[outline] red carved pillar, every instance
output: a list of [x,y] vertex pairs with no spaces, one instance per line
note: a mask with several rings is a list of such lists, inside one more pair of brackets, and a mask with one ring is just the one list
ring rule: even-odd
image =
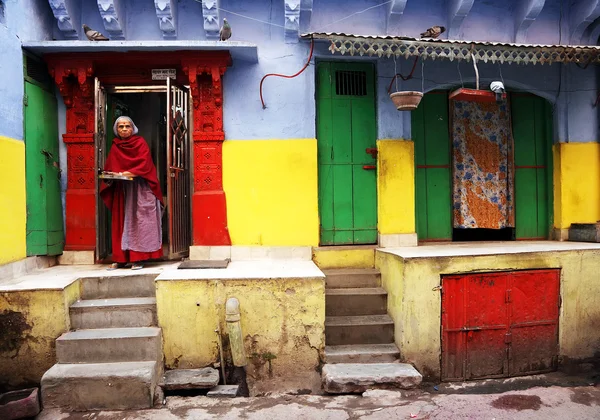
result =
[[48,59],[48,63],[51,74],[59,88],[66,106],[66,133],[62,136],[67,148],[67,156],[68,178],[66,196],[66,231],[65,250],[94,250],[96,243],[96,233],[95,216],[96,212],[95,169],[95,158],[94,135],[95,130],[94,97],[93,67],[91,62],[82,60],[69,60],[62,57],[58,60]]
[[219,60],[193,59],[183,60],[183,69],[188,77],[192,92],[194,115],[193,140],[193,150],[194,162],[193,179],[194,191],[192,199],[192,208],[193,226],[192,239],[194,245],[232,245],[227,226],[226,196],[223,190],[222,163],[222,145],[225,137],[223,129],[223,114],[222,77],[225,72],[229,58],[227,54]]

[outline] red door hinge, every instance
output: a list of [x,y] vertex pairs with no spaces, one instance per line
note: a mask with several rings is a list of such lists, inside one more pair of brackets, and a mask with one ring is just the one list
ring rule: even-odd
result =
[[505,297],[505,301],[506,303],[510,303],[512,298],[512,292],[509,288],[509,290],[506,290]]
[[377,148],[366,148],[366,153],[369,154],[375,159],[377,158],[378,152]]

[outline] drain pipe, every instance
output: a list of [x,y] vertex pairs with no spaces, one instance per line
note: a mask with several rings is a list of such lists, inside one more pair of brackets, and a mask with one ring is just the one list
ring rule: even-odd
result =
[[226,315],[225,319],[229,336],[230,345],[234,367],[243,367],[247,365],[247,361],[244,349],[240,319],[241,319],[238,299],[234,297],[227,299],[226,306]]

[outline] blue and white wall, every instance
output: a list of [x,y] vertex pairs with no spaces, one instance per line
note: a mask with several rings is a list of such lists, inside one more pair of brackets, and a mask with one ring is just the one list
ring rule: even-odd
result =
[[[0,128],[0,134],[15,140],[22,140],[22,77],[19,41],[38,39],[86,39],[80,28],[83,23],[110,36],[101,14],[113,12],[120,20],[123,40],[154,42],[162,40],[164,34],[157,17],[167,10],[174,18],[177,41],[214,39],[209,36],[226,16],[234,30],[232,40],[254,43],[258,48],[258,63],[235,60],[224,76],[224,187],[227,195],[229,228],[233,244],[297,245],[316,245],[318,241],[317,182],[314,62],[321,59],[348,60],[369,60],[376,65],[378,80],[378,136],[380,141],[411,140],[410,113],[395,111],[386,91],[395,69],[407,75],[412,65],[412,59],[382,59],[331,55],[327,43],[317,43],[311,64],[304,73],[293,79],[270,77],[265,80],[263,92],[267,107],[263,110],[259,96],[260,79],[267,73],[293,74],[300,70],[308,58],[310,42],[286,42],[305,32],[339,32],[367,35],[397,35],[414,37],[434,24],[449,28],[442,38],[469,40],[554,44],[596,44],[600,30],[600,0],[398,0],[391,2],[379,0],[274,0],[270,1],[204,0],[204,12],[202,2],[194,0],[96,0],[33,1],[6,2],[6,23],[0,25],[0,36],[9,41],[0,43],[0,52],[15,59],[0,61],[0,70],[5,74],[0,99],[0,115],[6,122]],[[591,173],[600,172],[600,151],[598,147],[598,112],[595,106],[598,84],[594,66],[583,69],[572,64],[535,66],[485,64],[480,63],[481,86],[487,87],[490,81],[503,78],[508,88],[532,92],[554,103],[555,148],[570,148],[573,143],[587,143],[589,148],[574,155],[586,154]],[[424,61],[424,81],[419,62],[413,79],[399,84],[399,89],[430,90],[473,84],[474,73],[470,62]],[[581,219],[600,218],[600,196],[595,204],[586,199],[582,192],[562,187],[563,202],[581,199],[596,210]],[[56,17],[68,13],[73,32],[69,33]],[[64,132],[64,111],[62,107],[58,122]],[[61,165],[67,165],[62,148]],[[299,28],[294,31],[294,23],[299,19]],[[570,172],[563,164],[563,174]]]

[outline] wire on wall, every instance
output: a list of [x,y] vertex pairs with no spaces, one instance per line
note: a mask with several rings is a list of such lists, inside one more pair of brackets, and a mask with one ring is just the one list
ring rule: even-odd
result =
[[276,77],[288,78],[289,79],[294,78],[303,73],[310,63],[313,55],[314,47],[314,39],[311,38],[311,44],[309,56],[307,61],[303,68],[300,71],[293,75],[287,75],[272,73],[266,74],[261,80],[259,88],[260,92],[260,98],[262,105],[263,109],[266,109],[266,105],[264,100],[262,91],[263,83],[267,77],[273,76]]

